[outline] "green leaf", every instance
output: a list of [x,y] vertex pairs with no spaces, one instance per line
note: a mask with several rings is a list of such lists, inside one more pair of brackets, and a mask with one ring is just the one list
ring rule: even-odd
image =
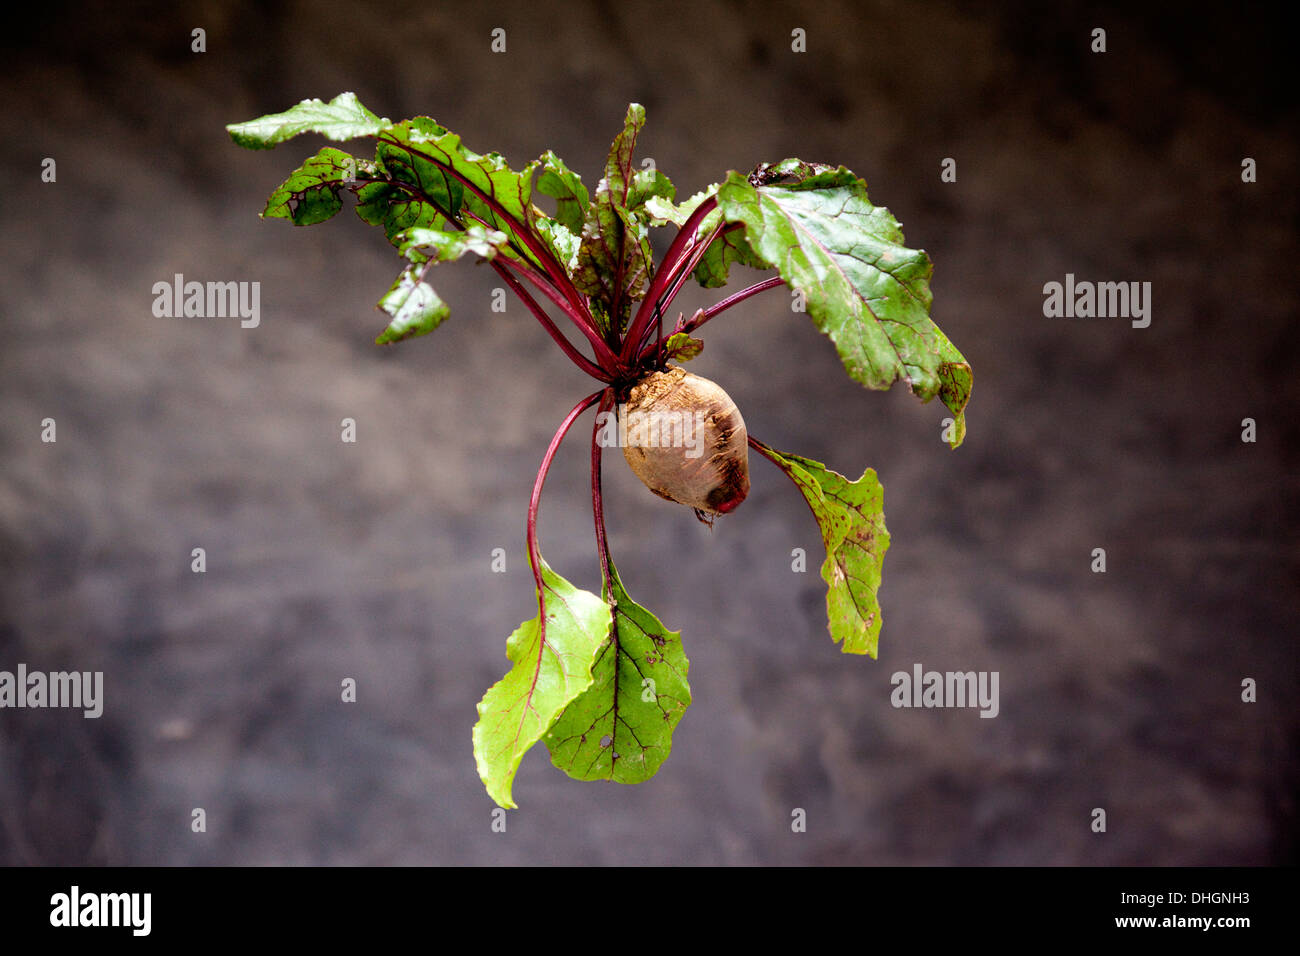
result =
[[538,191],[557,200],[557,216],[552,220],[537,210],[535,225],[538,232],[545,240],[568,275],[572,276],[577,267],[582,234],[590,208],[588,191],[577,173],[571,171],[553,151],[548,150],[540,159],[542,171],[537,183]]
[[659,220],[671,223],[679,227],[683,226],[688,218],[703,201],[717,192],[718,185],[714,184],[688,198],[679,204],[673,204],[671,197],[653,196],[647,199],[645,205],[648,214]]
[[423,227],[413,227],[397,233],[391,238],[402,254],[413,263],[404,270],[378,304],[379,308],[391,317],[389,324],[376,340],[376,344],[388,344],[429,333],[449,317],[450,309],[423,278],[435,263],[457,259],[467,253],[473,253],[490,260],[505,245],[505,234],[475,224],[460,232],[449,232]]
[[558,221],[547,218],[539,218],[534,224],[539,235],[544,239],[567,274],[572,275],[577,266],[581,240],[579,236],[571,232]]
[[522,624],[508,639],[507,656],[513,665],[508,673],[489,689],[478,705],[479,718],[473,730],[473,747],[479,774],[490,796],[499,806],[513,808],[512,783],[524,754],[549,730],[563,710],[593,684],[592,668],[598,651],[609,642],[611,627],[610,607],[598,596],[577,588],[551,571],[543,559],[540,569],[544,586],[538,596],[539,616]]
[[885,554],[891,541],[883,517],[883,490],[874,471],[869,469],[855,482],[815,461],[792,454],[780,453],[758,442],[758,450],[784,471],[799,488],[819,524],[827,557],[820,571],[827,586],[828,629],[834,641],[842,644],[842,652],[876,656],[882,619],[877,597]]
[[226,127],[234,142],[243,147],[253,149],[268,149],[304,133],[312,132],[321,134],[334,141],[343,141],[377,134],[391,124],[389,120],[378,117],[360,103],[354,93],[345,91],[327,104],[318,99],[305,99],[285,112],[268,115],[242,123],[231,124]]
[[637,137],[645,122],[644,108],[634,103],[628,107],[623,131],[614,139],[595,198],[591,203],[584,224],[581,244],[573,280],[579,291],[605,304],[596,316],[603,335],[612,323],[621,331],[626,327],[631,302],[643,297],[653,272],[653,255],[649,241],[650,228],[667,220],[646,208],[649,201],[656,200],[655,209],[662,209],[665,201],[670,206],[675,190],[668,178],[656,169],[636,169],[633,165],[633,154]]
[[376,340],[376,344],[385,345],[431,332],[449,316],[450,309],[422,277],[433,262],[418,267],[413,265],[405,268],[388,292],[380,300],[378,307],[391,317],[389,324]]
[[[694,275],[699,284],[706,288],[720,288],[728,283],[730,266],[737,263],[754,269],[770,269],[771,265],[754,253],[746,241],[742,230],[721,234],[708,247],[695,270]],[[700,233],[707,235],[721,218],[721,213],[716,211],[703,218]]]
[[626,206],[628,213],[642,218],[656,226],[663,225],[672,220],[656,214],[648,205],[653,202],[656,210],[660,207],[656,204],[666,202],[670,203],[675,195],[675,187],[667,176],[656,167],[639,169],[634,175]]
[[[787,160],[755,171],[754,181],[734,171],[718,189],[719,211],[726,221],[742,223],[745,229],[727,235],[767,267],[775,268],[790,287],[804,293],[807,310],[817,327],[833,341],[847,370],[854,379],[871,388],[885,389],[902,379],[923,402],[938,396],[960,420],[973,383],[969,364],[929,317],[931,263],[924,251],[905,248],[899,222],[884,208],[870,204],[865,183],[846,169]],[[719,254],[725,271],[729,250]],[[956,431],[964,431],[964,419]]]
[[[963,359],[960,361],[942,362],[936,371],[941,382],[939,396],[944,405],[955,412],[955,421],[949,445],[954,449],[961,445],[966,435],[966,424],[964,410],[969,401],[973,381],[971,367]],[[960,354],[943,333],[936,326],[935,331],[941,342],[940,353],[946,357],[955,356],[960,359]]]
[[376,157],[382,169],[395,180],[409,184],[429,198],[441,214],[460,222],[479,220],[510,237],[511,249],[501,249],[503,255],[523,258],[539,268],[541,263],[521,237],[539,216],[531,201],[532,179],[540,163],[536,160],[519,172],[512,170],[502,157],[494,152],[480,155],[466,148],[458,135],[446,129],[427,117],[417,117],[384,130],[379,139]]
[[[758,269],[771,269],[771,265],[752,251],[744,237],[743,230],[720,235],[709,246],[693,274],[700,285],[706,288],[720,288],[728,283],[730,266],[735,263]],[[650,198],[646,204],[647,211],[660,221],[673,223],[680,228],[702,202],[717,193],[719,186],[714,184],[677,205],[658,197]],[[697,235],[706,236],[722,221],[723,213],[719,210],[715,210],[702,219],[696,230]]]
[[[287,112],[229,127],[232,137],[245,146],[268,147],[303,132],[316,131],[337,139],[368,135],[377,139],[375,161],[360,161],[328,148],[304,165],[270,198],[269,213],[305,224],[330,218],[341,206],[338,190],[344,184],[357,193],[357,215],[366,223],[382,226],[390,242],[416,263],[456,257],[441,251],[429,253],[410,241],[411,229],[426,229],[426,235],[471,233],[477,228],[505,238],[491,242],[494,253],[554,276],[558,267],[570,272],[576,267],[583,217],[589,202],[581,181],[552,152],[545,155],[548,189],[562,194],[561,213],[577,230],[547,216],[531,202],[533,179],[541,160],[514,172],[498,153],[477,154],[464,146],[459,136],[428,117],[418,117],[395,124],[364,109],[352,94],[342,94],[327,105],[318,100],[305,101]],[[387,342],[428,331],[446,317],[446,308],[428,286],[407,276],[380,303],[396,322],[380,338]],[[665,188],[658,180],[648,180],[644,187],[651,192]],[[461,249],[456,240],[433,240],[450,248]]]
[[397,234],[394,238],[400,253],[414,263],[453,261],[468,253],[476,254],[490,261],[506,243],[507,238],[504,233],[487,229],[478,224],[472,224],[463,231],[451,232],[421,227],[412,227]]
[[332,147],[324,147],[295,171],[271,195],[262,214],[262,218],[285,218],[300,226],[322,222],[336,214],[343,205],[338,192],[344,185],[355,180],[359,170],[367,164],[344,152]]
[[668,360],[683,361],[688,361],[703,353],[703,344],[702,340],[694,338],[685,332],[675,332],[664,342]]
[[[437,207],[404,187],[400,173],[390,182],[367,183],[357,191],[358,204],[355,210],[361,219],[371,225],[383,225],[388,240],[397,246],[399,234],[413,227],[424,227],[446,231],[455,230],[456,226],[441,213]],[[459,205],[459,194],[457,190],[455,203]]]
[[[425,226],[451,232],[452,223],[486,223],[495,231],[505,235],[508,242],[497,245],[497,253],[545,271],[538,252],[527,243],[525,235],[535,235],[567,272],[575,266],[579,239],[560,222],[547,217],[531,202],[533,177],[541,162],[535,161],[516,173],[498,153],[477,154],[464,146],[459,136],[426,117],[418,117],[386,129],[379,139],[376,156],[379,168],[392,182],[361,189],[358,211],[367,222],[384,224],[391,240],[406,227]],[[549,171],[554,179],[568,172],[557,158]],[[580,191],[582,182],[573,175],[571,185]],[[585,190],[579,194],[585,203]]]
[[541,174],[537,183],[538,191],[557,200],[557,212],[555,219],[575,236],[581,236],[585,224],[589,201],[588,191],[578,174],[568,169],[564,162],[549,149],[541,158]]
[[629,598],[612,564],[603,594],[611,606],[605,610],[613,622],[609,641],[598,651],[592,671],[592,686],[566,707],[544,738],[554,765],[580,781],[601,779],[630,784],[642,782],[653,776],[671,751],[672,733],[692,700],[687,675],[690,664],[683,651],[679,632],[668,631],[653,614]]

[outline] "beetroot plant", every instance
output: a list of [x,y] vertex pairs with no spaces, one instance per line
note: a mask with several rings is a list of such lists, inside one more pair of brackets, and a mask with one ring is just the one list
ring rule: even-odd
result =
[[[646,117],[642,106],[631,104],[594,193],[550,150],[517,172],[497,153],[474,154],[454,134],[426,116],[393,124],[345,92],[330,102],[306,100],[284,112],[227,127],[235,143],[262,150],[309,132],[340,142],[366,138],[375,145],[373,159],[324,146],[271,194],[262,215],[308,226],[333,217],[351,192],[360,219],[382,228],[405,264],[378,304],[389,320],[376,342],[384,345],[433,331],[450,313],[429,282],[434,265],[473,254],[489,262],[569,359],[599,384],[562,419],[541,461],[528,506],[526,542],[539,612],[508,637],[509,672],[482,697],[472,737],[479,775],[493,801],[513,808],[512,783],[525,751],[544,740],[554,764],[573,777],[635,783],[651,778],[669,753],[672,735],[691,699],[681,638],[628,596],[609,551],[601,501],[602,450],[620,445],[632,469],[654,494],[689,507],[708,523],[740,505],[749,490],[749,447],[787,474],[808,503],[824,539],[829,633],[845,652],[875,656],[882,617],[876,597],[889,536],[883,521],[881,485],[870,468],[854,482],[813,460],[775,450],[748,434],[739,411],[720,386],[680,368],[704,347],[695,334],[714,317],[767,290],[785,286],[835,347],[850,377],[871,389],[885,389],[902,380],[922,402],[938,396],[953,414],[946,438],[960,445],[972,377],[969,364],[929,317],[931,261],[923,251],[906,248],[899,224],[886,208],[871,204],[865,183],[847,169],[791,159],[727,177],[680,203],[664,173],[634,164],[633,151]],[[576,587],[547,566],[538,548],[537,519],[544,480],[563,439],[585,410],[597,409],[590,445],[594,530],[602,580],[601,596]],[[777,273],[667,325],[667,310],[690,277],[708,289],[725,286],[732,263]],[[677,230],[661,263],[654,264],[649,233],[668,224]],[[537,192],[550,199],[551,214],[534,203]],[[556,320],[574,327],[572,341]]]

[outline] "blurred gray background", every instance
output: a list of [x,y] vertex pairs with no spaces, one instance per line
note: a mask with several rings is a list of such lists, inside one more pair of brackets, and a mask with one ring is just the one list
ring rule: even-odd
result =
[[[39,4],[11,14],[5,45],[0,344],[0,668],[104,670],[106,710],[98,721],[67,711],[0,710],[0,863],[255,864],[1261,864],[1295,862],[1297,528],[1296,119],[1287,33],[1249,4],[1209,17],[1183,5],[1136,14],[1125,5],[931,2],[726,4],[502,3],[271,3]],[[654,498],[613,455],[604,470],[612,550],[630,594],[683,635],[695,698],[659,776],[638,787],[570,781],[538,746],[522,763],[506,834],[495,833],[470,748],[477,699],[506,670],[505,637],[536,609],[523,546],[527,500],[538,462],[560,417],[590,387],[519,304],[491,313],[495,273],[465,262],[439,267],[436,283],[454,314],[435,334],[382,350],[375,304],[400,267],[383,236],[350,213],[304,230],[256,217],[269,191],[320,144],[310,137],[262,154],[233,147],[223,125],[345,90],[392,119],[425,113],[518,166],[552,147],[593,187],[629,100],[650,116],[639,145],[687,196],[726,174],[790,156],[852,167],[935,261],[934,315],[976,370],[967,443],[954,453],[939,441],[943,407],[855,386],[814,326],[772,291],[710,323],[695,369],[729,390],[755,436],[853,475],[878,470],[893,542],[885,562],[880,660],[843,656],[826,633],[818,531],[792,485],[756,459],[750,501],[709,532],[686,510]],[[541,545],[550,565],[582,587],[597,588],[583,424],[560,452],[542,502]],[[1000,672],[1001,712],[892,709],[890,675],[914,665]],[[1044,319],[1041,286],[1065,276],[1153,283],[1153,323]],[[185,279],[260,281],[262,322],[152,316],[154,282]],[[691,288],[678,302],[687,312],[724,294]],[[794,547],[809,549],[809,573],[791,573]],[[339,702],[342,678],[358,680],[358,703]],[[357,419],[357,444],[339,441],[341,418]],[[1240,702],[1242,678],[1258,680],[1259,702]],[[207,573],[190,573],[191,548],[206,548]],[[1107,29],[1108,53],[1088,52],[1096,26]],[[1258,160],[1258,183],[1241,183],[1244,156]],[[1108,810],[1107,833],[1090,832],[1092,808]],[[957,159],[958,182],[940,182],[942,158]],[[40,182],[42,158],[57,159],[57,183]],[[507,53],[488,51],[493,28],[507,30]],[[490,573],[495,547],[507,550],[509,573]],[[1108,573],[1090,573],[1095,547],[1107,549]],[[207,52],[191,53],[191,28],[206,29]],[[206,809],[207,833],[191,833],[192,808]],[[1258,421],[1258,442],[1240,441],[1244,417]],[[807,833],[790,832],[794,807],[807,810]],[[39,441],[45,417],[57,420],[57,443]],[[807,53],[790,51],[793,28],[807,30]]]

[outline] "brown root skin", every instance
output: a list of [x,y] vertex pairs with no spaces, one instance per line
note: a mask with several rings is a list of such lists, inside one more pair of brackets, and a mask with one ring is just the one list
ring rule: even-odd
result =
[[749,489],[747,432],[742,416],[731,399],[716,383],[671,365],[666,370],[648,375],[634,386],[619,415],[626,415],[627,431],[623,454],[633,472],[655,495],[692,508],[710,524],[712,516],[733,511],[746,497]]

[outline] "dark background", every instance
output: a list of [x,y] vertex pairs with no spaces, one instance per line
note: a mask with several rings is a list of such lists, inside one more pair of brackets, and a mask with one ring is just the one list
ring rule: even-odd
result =
[[[863,4],[193,3],[88,7],[43,3],[9,17],[4,52],[0,387],[0,668],[104,670],[106,713],[0,710],[0,863],[503,863],[1259,864],[1295,862],[1297,525],[1296,137],[1290,35],[1267,7],[1127,9],[1128,5],[899,2]],[[496,274],[465,262],[440,267],[435,281],[454,314],[434,335],[382,350],[371,343],[384,322],[373,307],[400,267],[390,246],[349,212],[310,230],[256,218],[269,191],[320,144],[309,138],[260,154],[233,147],[223,126],[345,90],[392,119],[425,113],[518,166],[551,147],[594,187],[609,143],[633,99],[650,115],[639,145],[687,196],[734,170],[789,156],[850,166],[935,260],[934,317],[975,367],[968,441],[954,453],[939,441],[943,407],[855,386],[812,324],[772,291],[710,323],[695,371],[717,380],[737,402],[753,435],[851,474],[878,469],[893,543],[885,562],[880,660],[843,656],[826,635],[819,535],[799,495],[777,471],[754,459],[751,499],[709,533],[687,510],[653,498],[615,456],[606,459],[606,497],[613,553],[630,593],[684,636],[695,698],[659,776],[638,787],[570,781],[539,746],[524,759],[506,834],[495,833],[470,748],[477,699],[506,670],[505,637],[536,610],[523,546],[526,504],[537,465],[558,419],[590,387],[515,300],[503,316],[488,309]],[[541,547],[553,568],[587,589],[598,582],[581,426],[559,454],[542,503]],[[890,675],[913,666],[999,671],[1002,712],[892,709]],[[1066,276],[1153,283],[1153,321],[1044,319],[1041,288]],[[180,271],[189,280],[260,281],[262,320],[154,318],[152,286]],[[678,302],[687,312],[722,295],[691,288]],[[341,418],[358,420],[358,444],[339,442]],[[809,573],[791,573],[793,547],[809,549]],[[1095,26],[1108,30],[1108,53],[1088,52]],[[190,573],[191,548],[207,549],[207,574]],[[1258,680],[1259,703],[1240,702],[1242,678]],[[1107,833],[1090,832],[1092,807],[1108,810]],[[508,574],[489,572],[494,547],[508,552]],[[496,26],[507,29],[508,53],[488,52]],[[1244,156],[1258,160],[1258,183],[1241,183]],[[358,680],[358,703],[338,700],[346,676]],[[940,182],[942,158],[957,159],[958,182]],[[39,441],[44,417],[57,419],[57,444]],[[808,53],[790,52],[792,28],[806,29]],[[1090,573],[1095,547],[1107,549],[1108,573]],[[1258,421],[1258,442],[1240,441],[1242,418]],[[190,832],[193,807],[207,810],[207,833]],[[207,30],[207,53],[190,52],[194,26]],[[791,833],[793,807],[807,810],[808,832]],[[57,159],[57,183],[39,180],[45,156]]]

